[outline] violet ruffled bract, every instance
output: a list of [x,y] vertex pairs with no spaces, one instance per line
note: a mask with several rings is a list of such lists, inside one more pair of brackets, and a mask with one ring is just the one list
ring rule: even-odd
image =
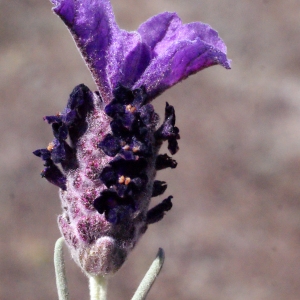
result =
[[171,195],[149,211],[150,199],[164,193],[167,187],[166,182],[155,180],[156,171],[166,168],[175,168],[178,163],[166,154],[157,154],[164,140],[168,142],[168,149],[173,156],[178,150],[179,129],[175,125],[175,111],[172,105],[166,104],[164,122],[159,126],[159,118],[150,102],[165,90],[192,74],[212,65],[220,64],[229,70],[230,63],[226,56],[226,46],[210,26],[199,22],[183,24],[177,14],[166,12],[153,17],[141,25],[136,32],[128,32],[119,28],[116,23],[110,2],[106,0],[52,0],[54,12],[63,20],[69,29],[95,81],[99,91],[93,93],[83,84],[77,86],[70,95],[66,108],[57,115],[43,118],[52,126],[54,139],[46,149],[38,149],[33,153],[43,159],[45,168],[42,173],[43,177],[60,188],[63,212],[58,219],[59,226],[75,260],[86,273],[93,276],[113,274],[121,267],[130,251],[145,232],[149,224],[159,221],[172,206]]

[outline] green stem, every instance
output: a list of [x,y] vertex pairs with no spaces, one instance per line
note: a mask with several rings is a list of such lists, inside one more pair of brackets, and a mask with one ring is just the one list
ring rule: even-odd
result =
[[148,271],[144,277],[138,288],[133,296],[134,297],[130,300],[144,300],[149,292],[153,284],[160,272],[163,265],[165,256],[162,248],[159,248],[157,255],[155,259],[151,265]]
[[91,276],[89,279],[90,297],[91,300],[106,300],[107,298],[107,287],[108,281],[106,277],[102,276],[94,276],[96,277]]
[[64,262],[63,253],[64,237],[60,237],[56,242],[54,250],[54,264],[55,268],[56,282],[59,300],[68,300],[69,298],[69,294],[67,286],[67,283],[65,271],[65,266]]
[[[56,242],[54,252],[54,262],[56,278],[56,282],[59,300],[69,300],[69,292],[68,292],[63,253],[64,238],[60,237]],[[147,272],[135,293],[132,298],[132,300],[145,300],[152,286],[160,272],[162,268],[164,261],[165,257],[163,249],[160,248],[155,259]],[[108,281],[106,277],[102,276],[98,276],[92,277],[92,275],[89,279],[90,295],[91,300],[107,300],[107,285]]]

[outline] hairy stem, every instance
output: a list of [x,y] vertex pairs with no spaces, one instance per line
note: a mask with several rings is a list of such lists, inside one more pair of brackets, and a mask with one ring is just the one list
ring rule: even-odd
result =
[[89,279],[90,297],[91,300],[106,300],[107,298],[107,285],[108,281],[106,277],[102,276],[98,276],[92,277],[92,275]]
[[153,284],[160,272],[163,265],[165,256],[162,248],[159,248],[157,255],[143,279],[131,300],[144,300],[149,292]]
[[64,238],[62,237],[56,241],[54,251],[54,264],[55,268],[56,282],[58,294],[58,299],[61,300],[68,300],[69,298],[69,294],[67,286],[67,281],[65,271],[65,267],[63,253]]

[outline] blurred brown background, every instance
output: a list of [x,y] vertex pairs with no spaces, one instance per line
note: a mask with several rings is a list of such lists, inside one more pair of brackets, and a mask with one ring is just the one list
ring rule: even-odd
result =
[[[160,172],[158,178],[168,181],[169,186],[166,195],[174,195],[174,207],[162,222],[151,226],[124,266],[109,283],[109,299],[130,299],[160,246],[166,251],[166,260],[163,270],[147,299],[227,300],[280,299],[300,299],[300,25],[300,0],[152,0],[112,0],[120,27],[132,30],[149,17],[163,11],[177,11],[185,23],[200,20],[217,29],[228,46],[229,57],[233,60],[231,72],[217,66],[201,72],[163,94],[155,103],[161,115],[166,100],[176,107],[178,125],[181,130],[180,152],[175,157],[179,164],[176,170]],[[51,4],[46,0],[0,0],[0,46],[1,147],[0,279],[0,299],[57,299],[52,258],[54,244],[59,235],[55,219],[61,210],[56,188],[39,177],[42,162],[30,153],[34,150],[47,145],[52,139],[51,127],[43,122],[42,117],[62,110],[74,86],[82,82],[95,89],[94,84],[65,26],[51,11]],[[67,269],[71,299],[88,299],[87,280],[66,252]]]

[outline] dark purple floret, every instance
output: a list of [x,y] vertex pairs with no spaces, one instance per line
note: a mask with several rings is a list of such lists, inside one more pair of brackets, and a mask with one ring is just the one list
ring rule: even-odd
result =
[[93,94],[85,85],[81,84],[74,88],[70,96],[66,107],[63,112],[54,116],[47,116],[43,119],[52,125],[53,133],[55,138],[59,140],[67,140],[68,135],[73,143],[76,143],[80,137],[86,130],[87,126],[86,121],[86,117],[89,111],[93,110]]
[[151,104],[147,104],[143,106],[142,106],[139,111],[141,120],[145,125],[149,125],[153,123],[158,123],[158,119],[157,115],[154,110],[154,108]]
[[62,113],[55,116],[48,116],[44,117],[45,121],[52,125],[54,139],[46,149],[40,149],[33,152],[36,156],[41,157],[49,165],[43,172],[43,176],[49,181],[65,190],[66,188],[66,181],[65,177],[55,165],[60,163],[65,171],[76,168],[77,166],[76,149],[71,147],[66,141],[69,135],[72,145],[75,145],[78,140],[84,133],[87,127],[86,119],[88,112],[93,109],[93,94],[85,85],[81,84],[74,88],[68,101],[67,108]]
[[102,171],[100,175],[100,178],[102,182],[107,186],[105,187],[109,187],[117,183],[118,179],[118,174],[113,167],[109,166],[106,166]]
[[103,191],[99,197],[94,200],[94,206],[96,210],[100,213],[105,213],[105,216],[108,221],[114,224],[120,223],[124,219],[128,218],[130,214],[128,214],[134,210],[134,200],[129,197],[121,197],[117,194],[115,190],[109,189]]
[[147,216],[147,224],[152,224],[157,222],[161,220],[164,216],[165,212],[170,210],[172,208],[172,204],[171,199],[174,197],[170,196],[164,200],[159,204],[154,207],[148,211]]
[[72,111],[66,110],[65,114],[61,117],[67,122],[65,123],[68,127],[69,132],[69,136],[74,145],[78,140],[85,132],[87,128],[88,124],[86,123],[86,119],[87,115],[93,108],[93,93],[83,84],[81,84],[75,87],[70,96],[67,107]]
[[45,178],[51,183],[57,186],[63,190],[66,190],[66,178],[59,169],[51,160],[47,160],[45,169],[41,172],[41,176],[44,178]]
[[63,140],[67,139],[68,134],[68,130],[67,125],[62,122],[58,122],[60,123],[53,123],[52,126],[53,133],[55,138],[59,140]]
[[63,140],[54,139],[53,143],[53,147],[51,151],[51,157],[54,163],[59,164],[57,163],[61,163],[66,160],[66,147],[68,146],[66,142]]
[[156,197],[164,193],[167,188],[167,185],[165,181],[161,181],[155,180],[153,186],[152,197]]
[[108,210],[113,209],[119,205],[121,201],[120,202],[121,198],[117,195],[116,191],[109,189],[105,190],[104,190],[99,197],[94,200],[94,206],[98,212],[102,214],[103,213],[106,211],[110,211]]
[[123,105],[132,103],[135,97],[134,92],[130,89],[120,84],[113,90],[114,100],[111,102],[114,103],[115,101]]
[[57,123],[61,122],[61,116],[57,115],[58,116],[46,116],[45,115],[44,120],[48,122],[48,124]]
[[104,139],[99,143],[98,147],[104,151],[104,153],[108,155],[109,156],[113,157],[119,152],[121,148],[120,141],[119,139],[110,134],[107,134]]
[[47,161],[47,160],[51,159],[51,152],[47,149],[39,149],[37,150],[36,150],[32,153],[35,155],[42,158],[43,161]]
[[112,101],[110,104],[106,105],[105,110],[105,112],[108,116],[113,117],[118,114],[123,114],[125,109],[124,105],[116,101]]
[[136,158],[134,158],[130,160],[125,159],[120,156],[117,156],[116,158],[112,160],[109,164],[120,174],[124,174],[131,177],[135,177],[142,173],[143,171],[147,166],[147,160],[143,158],[134,159]]
[[167,168],[171,168],[173,169],[177,167],[177,162],[170,157],[166,154],[159,154],[156,159],[156,162],[155,166],[156,170],[161,170]]
[[110,124],[113,135],[119,138],[123,137],[124,138],[130,137],[130,133],[128,129],[124,126],[122,118],[119,116],[117,116]]
[[148,178],[146,174],[141,174],[139,177],[133,178],[127,186],[129,187],[129,191],[128,194],[129,196],[133,196],[142,191],[145,187],[148,182]]
[[160,127],[155,133],[155,139],[164,141],[168,140],[168,148],[171,154],[174,155],[179,149],[178,145],[177,140],[180,139],[179,133],[179,129],[173,125],[175,125],[175,123],[176,119],[174,107],[166,103],[165,114],[165,118],[164,122]]

